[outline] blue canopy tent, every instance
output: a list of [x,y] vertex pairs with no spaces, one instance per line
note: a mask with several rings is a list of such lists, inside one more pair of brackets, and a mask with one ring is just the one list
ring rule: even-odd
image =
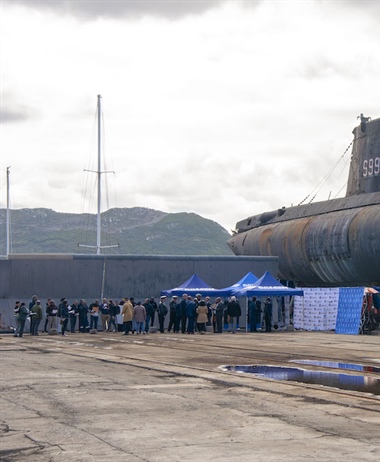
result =
[[[247,289],[251,287],[255,284],[258,279],[252,272],[248,272],[246,275],[234,284],[221,290],[224,290],[228,296],[233,295],[236,291]],[[245,318],[246,326],[247,326],[248,318],[248,308],[246,305],[246,311]],[[226,330],[229,326],[225,324],[225,328]],[[240,321],[238,325],[237,327],[239,327]],[[245,304],[248,305],[248,303]],[[247,331],[247,327],[246,328]]]
[[291,288],[287,287],[282,284],[276,279],[268,272],[268,271],[252,285],[234,292],[234,295],[238,297],[247,297],[254,297],[271,296],[275,297],[282,296],[292,296],[299,295],[303,296],[303,290]]
[[179,286],[172,289],[165,290],[161,291],[161,295],[171,296],[175,295],[180,296],[185,293],[189,295],[193,296],[199,293],[203,296],[215,296],[213,297],[222,296],[227,296],[230,294],[222,289],[215,289],[210,286],[200,278],[197,274],[193,274],[189,279]]
[[244,277],[234,284],[228,287],[221,289],[223,292],[224,290],[227,295],[231,295],[233,294],[237,291],[248,289],[254,285],[258,279],[252,272],[248,272]]
[[291,296],[298,295],[303,296],[303,290],[291,288],[287,287],[282,284],[276,279],[267,271],[264,275],[260,278],[251,286],[234,292],[234,296],[248,296],[246,297],[255,296]]

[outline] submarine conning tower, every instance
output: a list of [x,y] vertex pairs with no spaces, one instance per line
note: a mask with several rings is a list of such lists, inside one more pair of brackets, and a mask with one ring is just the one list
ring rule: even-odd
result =
[[351,160],[348,182],[347,184],[346,197],[380,191],[380,118],[372,120],[368,117],[364,117],[362,113],[360,116],[360,125],[353,130],[354,137]]

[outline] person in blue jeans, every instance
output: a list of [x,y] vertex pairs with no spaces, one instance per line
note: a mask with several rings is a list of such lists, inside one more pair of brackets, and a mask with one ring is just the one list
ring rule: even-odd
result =
[[146,333],[145,329],[146,315],[146,311],[145,307],[140,303],[142,302],[137,302],[136,306],[134,308],[133,312],[133,316],[135,321],[136,331],[137,334]]
[[97,330],[99,314],[99,300],[95,300],[94,303],[90,304],[89,308],[90,314],[90,330],[94,329]]
[[36,304],[32,307],[31,314],[32,316],[33,314],[33,326],[32,335],[39,335],[38,332],[39,326],[43,316],[41,304],[40,300],[37,300]]
[[228,303],[227,310],[227,314],[229,317],[229,323],[230,331],[235,335],[238,319],[241,315],[241,308],[239,302],[237,301],[235,296],[232,296],[230,302]]

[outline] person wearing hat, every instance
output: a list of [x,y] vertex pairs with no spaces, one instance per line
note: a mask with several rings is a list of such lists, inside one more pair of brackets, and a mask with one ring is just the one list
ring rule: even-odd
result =
[[164,303],[167,297],[165,296],[161,296],[160,298],[160,302],[158,306],[158,311],[159,327],[160,333],[164,333],[164,325],[165,317],[168,312],[168,309]]
[[169,304],[169,314],[170,318],[169,319],[168,332],[171,332],[171,330],[175,331],[176,319],[176,313],[177,301],[178,297],[175,295],[173,295],[171,300]]

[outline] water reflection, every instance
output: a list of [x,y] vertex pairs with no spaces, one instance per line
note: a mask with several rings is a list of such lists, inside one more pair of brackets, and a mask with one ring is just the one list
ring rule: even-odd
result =
[[221,367],[224,371],[252,374],[275,380],[293,381],[297,382],[322,385],[347,390],[357,391],[371,393],[376,395],[380,395],[380,380],[374,377],[357,376],[330,372],[303,370],[304,369],[295,368],[272,366],[225,366]]
[[324,361],[310,360],[293,360],[289,362],[298,363],[296,364],[301,364],[314,365],[323,367],[339,369],[352,370],[366,372],[373,372],[380,373],[380,367],[370,366],[366,366],[355,364],[335,362]]

